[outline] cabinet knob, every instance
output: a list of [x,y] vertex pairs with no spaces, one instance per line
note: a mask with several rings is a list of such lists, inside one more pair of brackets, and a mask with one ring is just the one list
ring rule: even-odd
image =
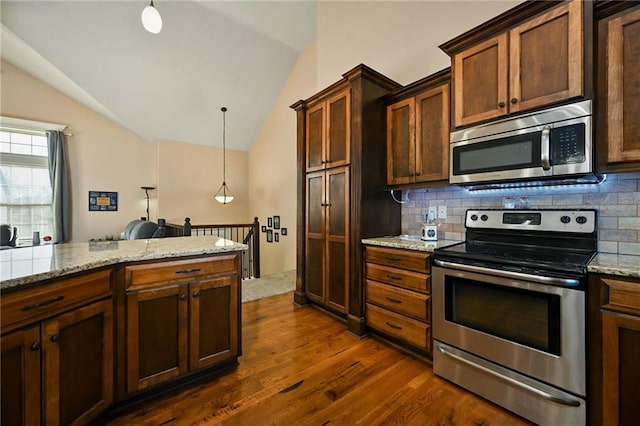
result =
[[39,351],[41,348],[41,343],[39,342],[35,342],[31,344],[29,348],[32,351]]
[[510,102],[512,103],[510,104],[515,104],[519,101],[518,100],[516,97],[512,97],[514,98],[511,98]]
[[61,337],[59,333],[55,333],[57,334],[52,335],[50,339],[50,341],[55,343],[59,341]]
[[180,300],[184,301],[187,300],[187,296],[188,298],[187,294],[184,293],[179,296]]
[[200,294],[198,293],[200,292],[195,292],[192,294],[193,298],[198,298]]
[[502,101],[498,103],[498,107],[500,108],[504,108],[506,105],[506,103]]

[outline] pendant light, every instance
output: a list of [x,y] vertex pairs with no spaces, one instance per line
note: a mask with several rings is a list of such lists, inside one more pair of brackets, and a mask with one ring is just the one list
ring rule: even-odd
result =
[[223,114],[223,178],[223,182],[220,188],[214,197],[216,201],[223,204],[227,204],[233,201],[234,197],[231,194],[226,184],[226,145],[225,140],[226,126],[226,122],[225,117],[227,109],[226,107],[222,107],[221,110]]
[[151,33],[156,34],[160,32],[162,28],[162,19],[157,9],[155,8],[153,0],[151,0],[149,5],[144,8],[142,12],[141,18],[143,26],[147,31]]

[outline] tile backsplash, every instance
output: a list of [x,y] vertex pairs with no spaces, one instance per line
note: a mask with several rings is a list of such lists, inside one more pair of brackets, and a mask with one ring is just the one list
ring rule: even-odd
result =
[[465,210],[473,208],[502,208],[504,197],[528,197],[530,208],[592,208],[598,210],[598,248],[599,252],[640,255],[640,173],[608,174],[605,181],[599,185],[584,185],[544,188],[537,188],[472,191],[456,186],[409,190],[402,196],[408,198],[408,202],[402,205],[402,233],[414,235],[419,234],[429,207],[447,206],[447,219],[437,219],[439,239],[456,240],[463,240],[465,235],[464,220]]

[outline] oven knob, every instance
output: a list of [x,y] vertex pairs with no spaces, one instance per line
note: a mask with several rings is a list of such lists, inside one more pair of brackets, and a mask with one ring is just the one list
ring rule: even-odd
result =
[[584,216],[577,216],[576,218],[576,222],[581,225],[586,223],[587,222],[587,218]]
[[481,220],[486,222],[488,220],[488,216],[483,214],[480,218],[481,218]]
[[568,224],[571,220],[571,218],[570,217],[565,215],[560,218],[560,221],[564,224]]
[[478,220],[478,216],[476,214],[472,214],[470,217],[470,218],[472,221],[476,221]]

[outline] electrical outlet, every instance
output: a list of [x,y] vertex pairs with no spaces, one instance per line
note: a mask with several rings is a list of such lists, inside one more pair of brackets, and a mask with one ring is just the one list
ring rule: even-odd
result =
[[437,217],[440,219],[446,219],[447,217],[447,207],[445,206],[438,206],[438,210]]

